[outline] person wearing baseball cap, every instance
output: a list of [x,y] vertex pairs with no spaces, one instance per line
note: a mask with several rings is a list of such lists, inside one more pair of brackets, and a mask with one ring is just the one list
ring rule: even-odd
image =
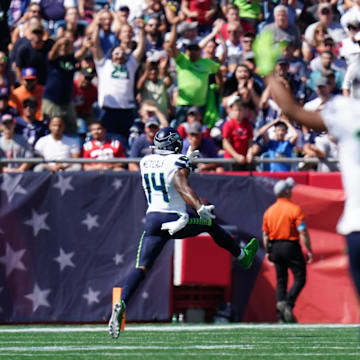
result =
[[[213,141],[210,137],[204,137],[203,130],[204,125],[200,121],[195,121],[187,125],[187,137],[184,139],[182,153],[188,157],[192,152],[197,151],[199,152],[199,158],[218,158],[218,152],[216,147]],[[192,166],[196,172],[223,171],[223,169],[220,164],[212,163],[197,163]]]
[[[311,263],[313,259],[313,255],[309,235],[305,221],[305,217],[302,208],[292,201],[292,191],[295,186],[295,182],[293,178],[289,177],[284,180],[280,180],[276,182],[273,188],[274,193],[277,198],[276,202],[269,207],[264,213],[262,229],[263,229],[263,235],[264,247],[268,255],[268,260],[275,264],[277,282],[276,295],[276,305],[278,320],[281,322],[297,322],[292,312],[296,301],[306,282],[306,263]],[[294,274],[294,282],[288,291],[288,273],[289,269]],[[300,244],[302,241],[307,251],[307,258],[305,262]]]
[[[131,147],[129,158],[139,158],[144,156],[150,154],[152,150],[152,146],[154,145],[154,138],[156,133],[160,127],[160,121],[156,115],[152,115],[147,118],[145,123],[144,132],[143,134],[136,138]],[[138,163],[129,163],[129,171],[139,171],[140,169]]]
[[[0,130],[2,134],[0,138],[0,148],[5,154],[7,158],[12,159],[20,159],[33,157],[33,153],[29,145],[25,139],[21,135],[15,134],[15,130],[16,122],[15,118],[11,113],[6,113],[1,115],[0,120]],[[22,172],[28,170],[32,164],[26,163],[9,163],[3,167],[3,172],[9,173]]]
[[24,116],[24,109],[23,105],[25,100],[30,97],[35,98],[37,102],[36,115],[35,115],[37,120],[40,121],[42,120],[41,107],[44,88],[42,85],[38,84],[38,79],[37,70],[33,67],[28,67],[21,70],[22,77],[22,81],[21,85],[14,90],[12,94],[13,95],[9,102],[10,105],[14,107],[18,110],[20,116]]

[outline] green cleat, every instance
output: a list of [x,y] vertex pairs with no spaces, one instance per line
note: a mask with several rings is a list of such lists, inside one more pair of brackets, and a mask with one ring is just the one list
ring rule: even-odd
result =
[[122,320],[126,309],[125,302],[121,299],[120,302],[116,303],[113,309],[110,320],[109,321],[108,327],[109,333],[112,338],[116,339],[119,337],[120,333]]
[[252,238],[249,242],[243,249],[245,256],[241,259],[239,259],[240,264],[243,268],[248,269],[252,264],[256,254],[259,247],[259,243],[257,239],[256,238]]

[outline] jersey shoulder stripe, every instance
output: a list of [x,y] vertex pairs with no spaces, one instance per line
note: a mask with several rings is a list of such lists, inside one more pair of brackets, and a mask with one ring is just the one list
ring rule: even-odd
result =
[[190,170],[190,166],[189,159],[185,156],[180,156],[175,162],[175,166],[177,166],[179,168],[189,168]]

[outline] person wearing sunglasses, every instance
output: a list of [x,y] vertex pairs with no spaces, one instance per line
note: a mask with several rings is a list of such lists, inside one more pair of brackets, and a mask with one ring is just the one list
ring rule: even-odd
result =
[[37,106],[35,116],[37,120],[42,120],[41,110],[41,106],[44,87],[38,83],[38,79],[37,72],[35,68],[30,67],[22,69],[22,81],[21,85],[14,90],[12,94],[13,95],[9,102],[10,105],[17,108],[20,116],[24,116],[24,109],[23,104],[24,100],[30,97],[34,97],[37,102]]
[[338,22],[334,21],[334,17],[332,9],[331,4],[326,2],[321,2],[318,6],[317,14],[319,19],[320,20],[309,25],[306,29],[304,35],[306,41],[311,44],[312,40],[314,37],[314,33],[319,23],[323,24],[327,29],[328,34],[332,37],[336,44],[342,41],[346,38],[346,34],[343,28]]

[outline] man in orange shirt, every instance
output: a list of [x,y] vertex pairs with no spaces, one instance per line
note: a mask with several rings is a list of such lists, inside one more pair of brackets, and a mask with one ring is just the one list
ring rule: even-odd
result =
[[[265,211],[263,219],[263,237],[264,247],[269,255],[267,258],[275,264],[277,280],[276,298],[277,302],[277,312],[279,321],[292,322],[296,321],[292,312],[297,298],[306,283],[306,262],[311,263],[313,259],[309,234],[304,219],[304,215],[300,206],[296,204],[291,200],[292,194],[292,189],[295,185],[293,178],[288,178],[285,180],[281,180],[276,183],[274,187],[274,192],[278,200]],[[288,269],[291,270],[294,276],[294,282],[291,288],[287,292],[288,274]],[[307,260],[305,261],[300,244],[300,239],[307,249]]]
[[37,103],[36,120],[42,120],[41,109],[42,98],[44,87],[38,83],[37,78],[37,73],[35,68],[24,68],[22,71],[22,85],[14,90],[10,99],[9,104],[17,109],[20,115],[23,116],[24,109],[23,104],[25,100],[31,97],[36,99]]

